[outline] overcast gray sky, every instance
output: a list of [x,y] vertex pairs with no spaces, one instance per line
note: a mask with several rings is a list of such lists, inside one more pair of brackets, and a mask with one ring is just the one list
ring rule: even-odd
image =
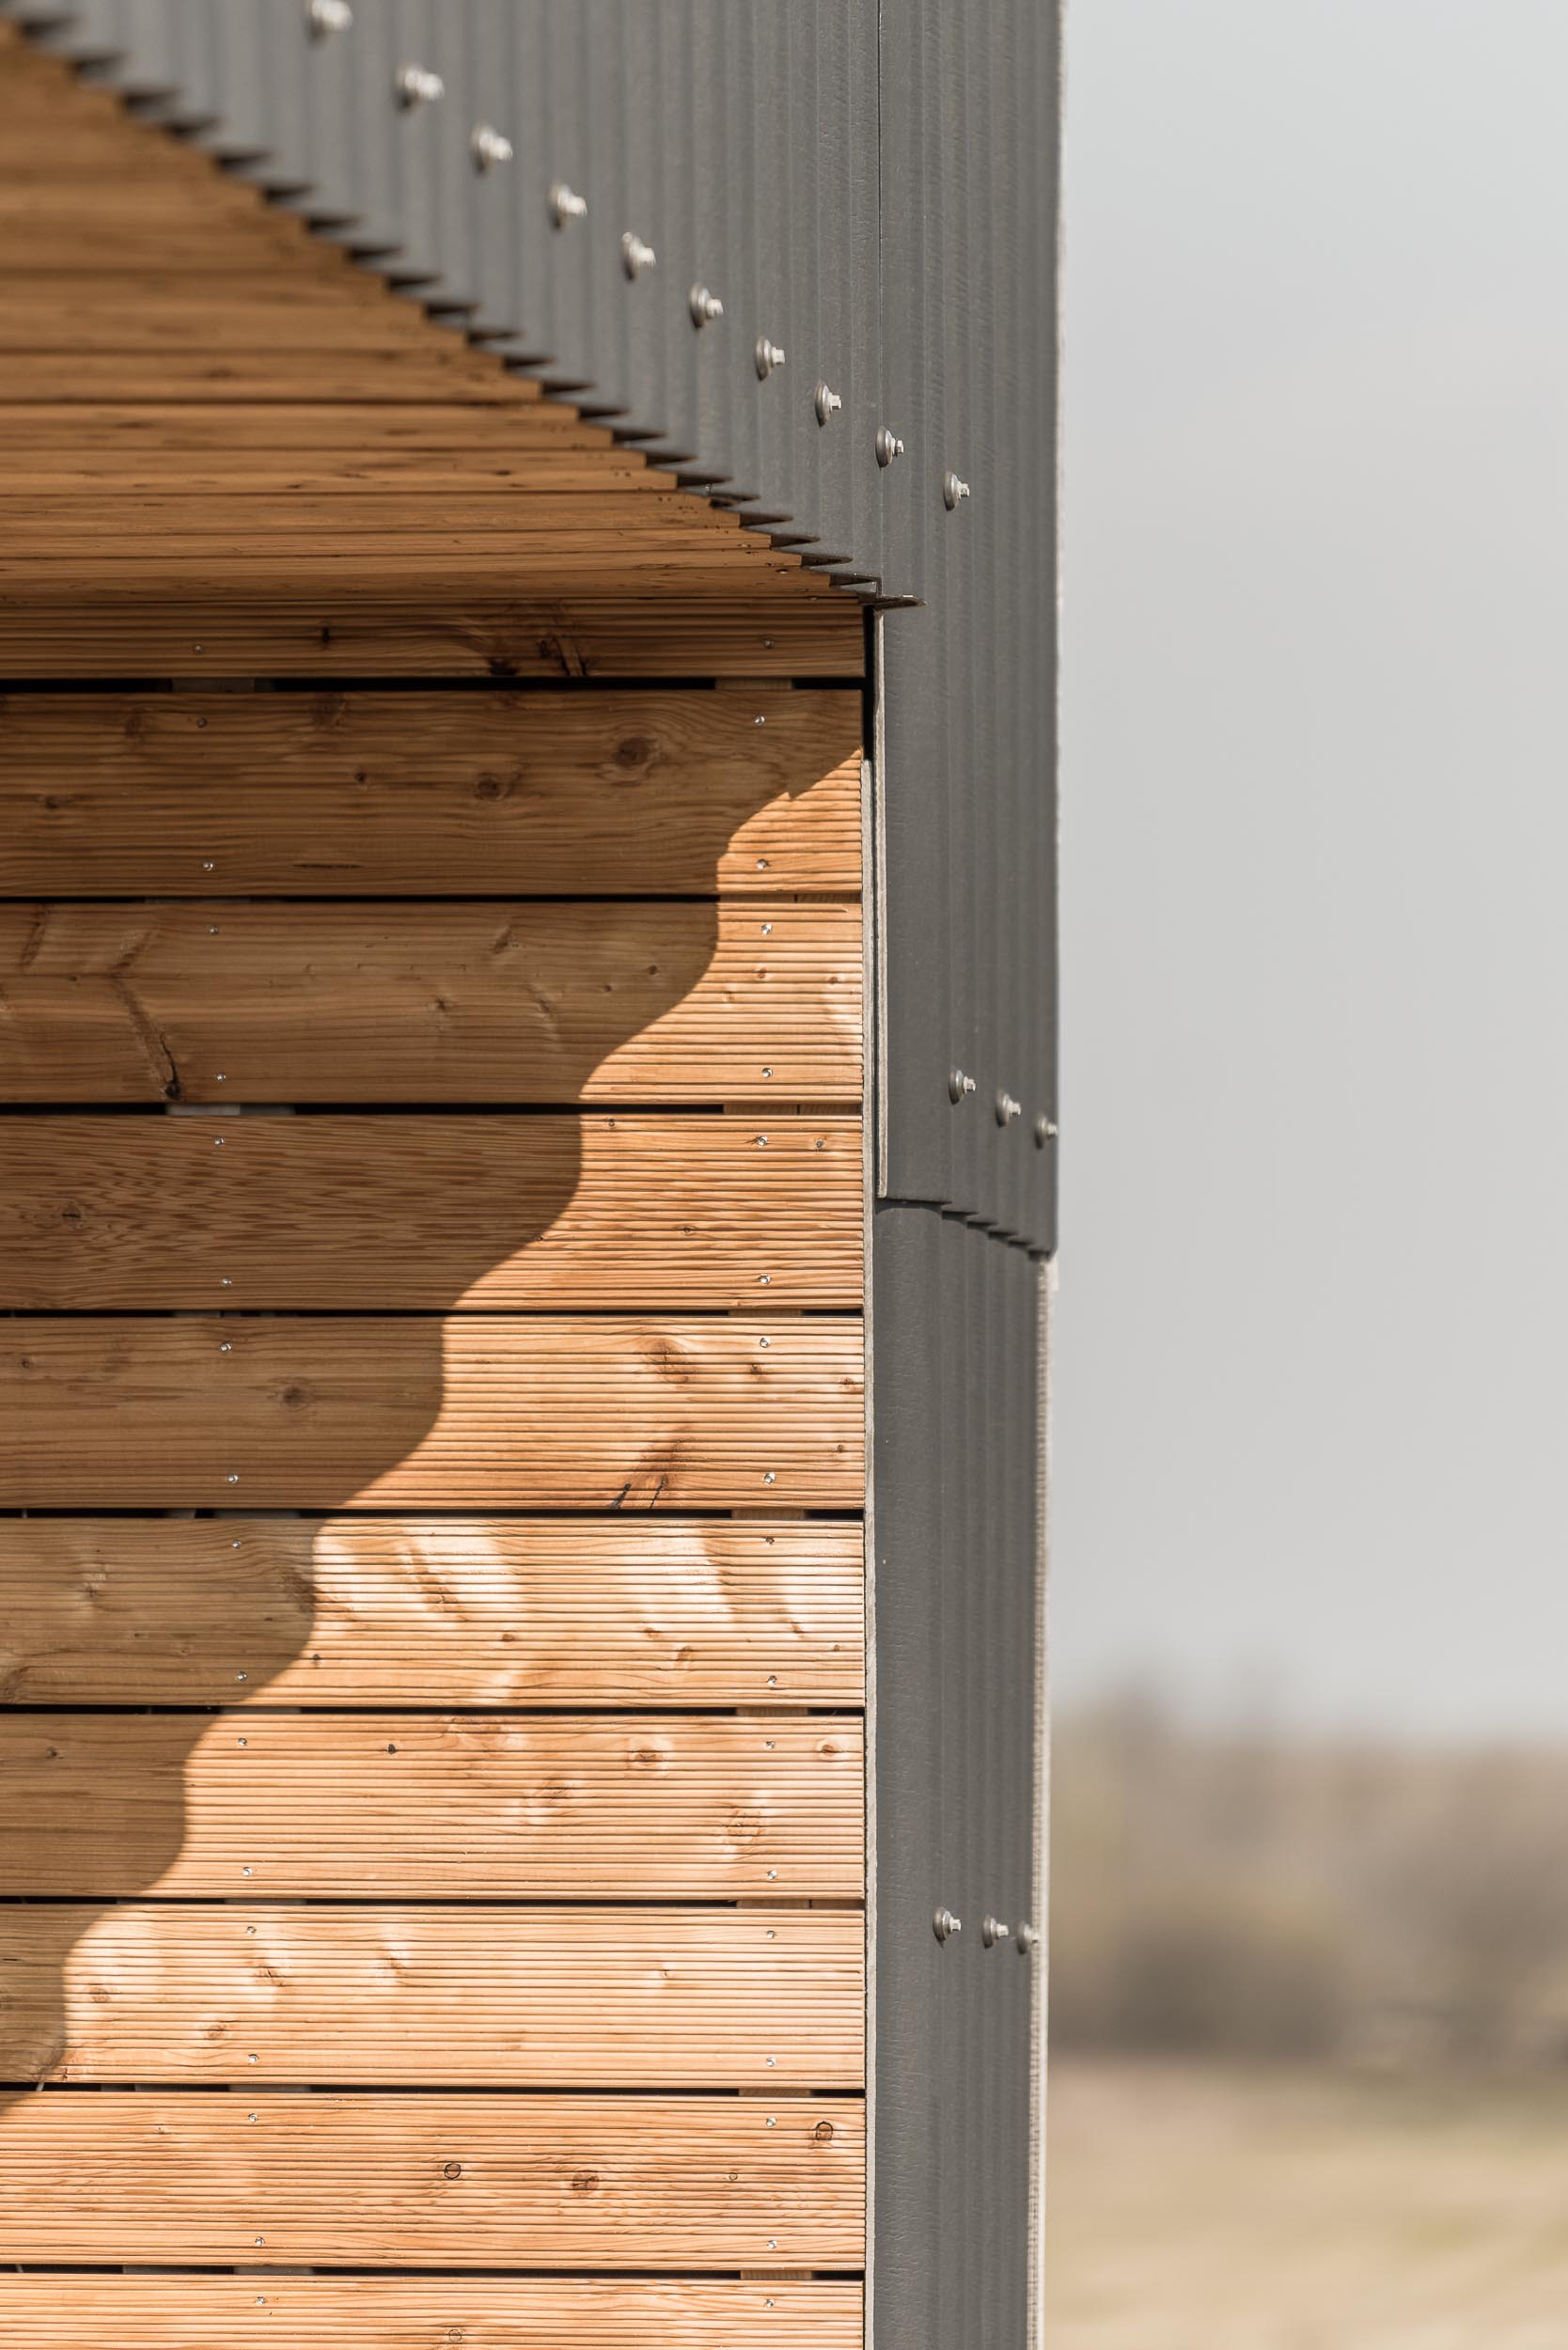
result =
[[1207,1707],[1275,1696],[1309,1720],[1427,1731],[1568,1732],[1568,0],[1070,0],[1067,207],[1064,1246],[1058,1326],[1054,1654],[1060,1700],[1146,1671]]

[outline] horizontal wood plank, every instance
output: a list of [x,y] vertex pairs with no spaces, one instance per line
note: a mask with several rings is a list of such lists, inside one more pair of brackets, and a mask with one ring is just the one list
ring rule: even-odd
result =
[[167,895],[681,895],[857,890],[860,877],[860,697],[850,690],[748,697],[733,693],[603,693],[448,694],[13,695],[0,699],[0,894],[48,897]]
[[753,1307],[764,1272],[772,1307],[857,1307],[861,1298],[861,1131],[856,1118],[676,1116],[235,1116],[213,1110],[171,1116],[0,1115],[0,1311],[220,1308],[381,1309],[666,1309]]
[[860,1089],[860,940],[858,909],[840,903],[447,902],[440,905],[225,903],[219,900],[152,905],[17,902],[0,907],[0,1102],[724,1102],[767,1098],[854,1101]]
[[424,1899],[704,1901],[760,1895],[858,1897],[861,1888],[862,1729],[855,1717],[598,1716],[39,1714],[0,1715],[0,1898],[43,1893],[99,1899],[137,1894]]
[[254,1316],[0,1318],[0,1508],[248,1507],[253,1508],[858,1508],[862,1497],[862,1332],[853,1318],[372,1317]]
[[863,2258],[863,2115],[856,2100],[358,2095],[112,2092],[32,2093],[9,2108],[0,2134],[0,2261],[378,2264],[390,2266],[625,2268],[854,2267]]
[[[399,350],[443,337],[455,351],[466,348],[453,327],[433,321],[415,302],[389,293],[369,279],[357,294],[332,278],[301,277],[303,299],[289,299],[294,274],[281,270],[254,290],[243,277],[232,284],[216,275],[197,278],[185,290],[168,291],[118,282],[114,276],[63,287],[24,274],[9,274],[0,311],[0,353],[5,354],[7,393],[17,398],[10,363],[22,355],[99,353],[115,359],[195,351],[214,354]],[[22,223],[36,223],[47,239],[68,217],[58,189],[18,189],[0,183],[0,248],[12,267],[11,241]],[[89,185],[76,199],[84,234],[91,235],[92,222],[113,203],[101,189]],[[178,238],[181,213],[190,210],[189,188],[171,189],[161,211]]]
[[629,1519],[166,1519],[0,1518],[0,1703],[65,1706],[118,1705],[452,1706],[476,1707],[858,1705],[863,1698],[862,1528],[855,1522],[650,1518]]
[[242,584],[220,598],[161,591],[156,598],[102,578],[72,593],[47,593],[36,572],[26,584],[0,587],[0,670],[32,678],[446,676],[510,679],[776,677],[859,678],[864,668],[864,611],[856,601],[803,572],[790,599],[720,596],[713,588],[683,592],[678,601],[644,594],[587,596],[560,591],[533,599],[466,583],[390,593],[384,578],[373,593],[352,593],[335,582]]
[[268,2350],[444,2350],[457,2342],[473,2350],[862,2350],[862,2295],[858,2284],[846,2281],[650,2280],[628,2279],[190,2275],[98,2275],[59,2272],[0,2276],[0,2333],[11,2350],[84,2350],[88,2343],[122,2350],[220,2350],[253,2342]]
[[415,453],[438,456],[464,449],[525,467],[539,446],[570,446],[625,462],[628,454],[606,427],[581,419],[569,404],[545,399],[531,379],[499,377],[494,400],[489,403],[440,400],[413,405],[378,403],[371,384],[355,402],[237,403],[216,410],[168,400],[137,403],[110,400],[60,411],[7,401],[0,383],[0,444],[9,455],[63,457],[75,463],[136,465],[147,452],[240,462],[274,453],[333,452],[341,460]]
[[856,1912],[673,1908],[314,1905],[150,1903],[95,1907],[55,1903],[0,1905],[0,2080],[201,2086],[320,2083],[354,2087],[852,2090],[863,2082],[864,1920]]
[[[406,540],[445,552],[470,545],[478,555],[505,551],[523,558],[553,549],[567,566],[589,550],[599,554],[646,545],[702,556],[728,555],[754,560],[767,544],[762,536],[745,533],[735,515],[679,488],[608,483],[575,492],[555,488],[536,495],[525,478],[478,493],[450,493],[439,500],[368,484],[321,493],[259,490],[193,494],[168,485],[143,494],[121,489],[113,499],[113,527],[161,558],[184,554],[221,560],[239,539],[248,557],[320,554],[345,540],[397,549]],[[74,558],[87,550],[111,558],[118,550],[105,533],[103,504],[13,491],[0,497],[0,521],[7,556]]]

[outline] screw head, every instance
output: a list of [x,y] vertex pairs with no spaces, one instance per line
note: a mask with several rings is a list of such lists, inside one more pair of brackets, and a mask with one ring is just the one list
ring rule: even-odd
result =
[[313,37],[322,38],[351,29],[353,22],[353,9],[348,0],[310,0],[306,11],[307,26]]
[[1012,1935],[1012,1929],[989,1914],[982,1922],[982,1942],[987,1949],[1009,1942]]
[[970,485],[951,471],[948,471],[943,477],[943,494],[945,504],[951,511],[971,495]]
[[399,66],[394,78],[394,93],[399,103],[404,110],[412,110],[423,104],[439,101],[445,94],[445,84],[441,74],[418,63],[406,62]]
[[491,124],[479,124],[475,127],[470,137],[470,147],[476,168],[481,172],[513,161],[514,151],[511,140]]
[[688,305],[693,323],[698,329],[722,318],[724,314],[724,306],[721,299],[701,284],[694,284],[689,290]]
[[949,1099],[956,1106],[976,1090],[976,1080],[960,1069],[956,1068],[949,1073]]
[[621,238],[622,264],[627,279],[635,280],[645,272],[656,266],[657,258],[655,250],[635,232],[626,231]]
[[825,382],[819,382],[815,388],[813,398],[815,412],[820,425],[826,425],[834,414],[842,408],[843,402],[840,395],[830,388]]
[[885,468],[892,464],[894,461],[904,453],[904,442],[886,427],[878,429],[875,443],[875,452],[878,464]]
[[548,204],[553,224],[558,229],[586,217],[588,210],[587,201],[564,181],[557,180],[551,184],[548,193]]
[[1014,1121],[1022,1116],[1022,1104],[1003,1089],[999,1089],[996,1097],[995,1109],[997,1124],[1004,1127]]
[[964,1921],[946,1906],[935,1909],[933,1919],[933,1931],[938,1941],[943,1943],[962,1933]]
[[1051,1141],[1058,1137],[1059,1130],[1056,1122],[1046,1115],[1043,1114],[1034,1120],[1034,1138],[1037,1147],[1043,1149]]
[[771,373],[786,365],[786,352],[763,335],[758,338],[754,347],[754,360],[759,381],[766,381]]
[[1029,1922],[1023,1922],[1017,1927],[1014,1938],[1016,1948],[1021,1954],[1031,1955],[1038,1947],[1040,1942],[1039,1931]]

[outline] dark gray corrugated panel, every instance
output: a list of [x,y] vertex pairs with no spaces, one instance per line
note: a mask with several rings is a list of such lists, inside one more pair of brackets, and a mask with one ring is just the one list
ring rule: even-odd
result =
[[[883,1207],[873,1221],[875,1757],[877,1863],[873,2342],[878,2345],[1026,2342],[1031,2193],[1030,2060],[1035,1966],[1013,1939],[987,1948],[982,1930],[988,1915],[1013,1930],[1033,1924],[1039,1422],[1038,1263],[1027,1252],[923,1205]],[[939,1943],[932,1919],[945,1906],[964,1920],[961,1934]]]
[[[1056,38],[1054,12],[1020,0],[955,11],[935,0],[884,0],[882,91],[883,353],[888,406],[910,418],[908,470],[888,500],[886,582],[917,579],[923,605],[885,627],[886,795],[907,820],[888,832],[886,918],[889,1034],[884,1168],[888,1196],[944,1202],[991,1227],[1049,1247],[1054,1236],[1055,1146],[1036,1146],[1037,1120],[1055,1120],[1054,1022]],[[942,493],[949,471],[969,484],[970,497],[950,510]],[[953,1105],[948,1080],[961,1070],[976,1090]],[[1021,1104],[1016,1119],[997,1124],[1001,1093]]]

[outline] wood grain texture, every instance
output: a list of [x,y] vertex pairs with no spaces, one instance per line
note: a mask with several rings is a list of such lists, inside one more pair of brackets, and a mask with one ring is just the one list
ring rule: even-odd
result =
[[594,1716],[61,1714],[0,1716],[0,1897],[43,1893],[99,1900],[156,1889],[161,1895],[426,1899],[691,1901],[861,1894],[861,1724],[852,1717]]
[[854,1318],[446,1317],[16,1317],[0,1320],[0,1508],[859,1508],[863,1491],[861,1326]]
[[479,404],[453,401],[380,405],[372,384],[353,402],[239,403],[213,410],[166,400],[137,403],[111,400],[58,411],[7,401],[0,384],[0,429],[8,460],[44,460],[133,473],[149,454],[223,463],[241,470],[271,454],[328,453],[344,464],[410,455],[431,465],[465,451],[513,467],[513,478],[525,478],[537,449],[575,450],[620,466],[635,461],[605,427],[581,419],[569,405],[545,399],[528,379],[499,376],[494,401]]
[[811,691],[756,698],[731,693],[592,693],[550,694],[14,695],[0,699],[0,894],[26,897],[280,895],[698,895],[859,889],[861,704],[856,692]]
[[[745,531],[737,517],[680,488],[626,487],[621,484],[535,494],[526,480],[438,499],[367,485],[321,493],[254,491],[188,493],[181,484],[116,497],[117,521],[129,534],[156,542],[159,560],[183,555],[222,561],[238,541],[245,555],[308,558],[350,536],[367,550],[447,554],[471,545],[477,556],[514,556],[520,569],[540,556],[556,556],[565,572],[590,555],[600,562],[612,556],[726,556],[749,563],[769,560],[768,541]],[[89,552],[112,560],[94,509],[101,502],[14,491],[0,497],[7,556],[71,561]]]
[[215,1111],[175,1116],[0,1116],[0,1311],[220,1308],[381,1309],[665,1309],[755,1307],[764,1272],[772,1307],[859,1308],[862,1278],[861,1134],[855,1118],[595,1115],[237,1117]]
[[101,579],[71,592],[47,592],[37,572],[23,587],[0,585],[0,668],[9,675],[35,678],[445,676],[526,679],[776,677],[859,678],[864,669],[864,615],[859,603],[803,572],[791,598],[721,595],[716,585],[672,599],[650,594],[594,597],[561,589],[532,599],[464,582],[392,589],[383,577],[369,592],[352,592],[334,581],[251,580],[220,598],[162,589],[154,600],[126,581]]
[[168,1519],[0,1518],[0,1703],[36,1705],[599,1707],[857,1706],[863,1700],[862,1529],[857,1523],[642,1518],[633,1519]]
[[447,2350],[459,2342],[464,2350],[862,2350],[862,2295],[855,2282],[625,2280],[196,2274],[150,2276],[58,2273],[0,2276],[0,2332],[12,2350],[220,2350],[253,2342],[263,2350]]
[[839,903],[449,902],[438,905],[225,902],[14,904],[0,906],[0,1102],[726,1102],[767,1098],[855,1101],[860,1087],[860,939],[858,908]]
[[244,2084],[482,2088],[855,2090],[863,2083],[864,1919],[855,1912],[671,1908],[314,1905],[150,1903],[94,1908],[69,1904],[0,1904],[0,2078],[57,2083]]
[[0,2131],[0,2259],[9,2262],[377,2263],[392,2267],[674,2269],[855,2266],[863,2255],[863,2115],[855,2100],[317,2094],[259,2092],[254,2098],[176,2091],[145,2093],[34,2093],[12,2106]]

